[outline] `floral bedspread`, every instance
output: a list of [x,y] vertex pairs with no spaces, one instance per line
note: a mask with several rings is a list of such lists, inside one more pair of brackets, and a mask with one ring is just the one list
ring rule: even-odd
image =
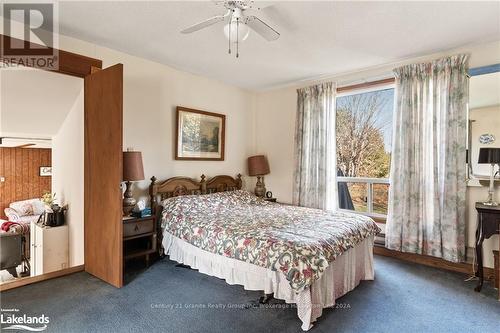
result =
[[327,212],[322,210],[278,204],[264,201],[245,191],[230,191],[198,196],[192,195],[170,198],[163,201],[162,229],[175,236],[191,244],[204,250],[250,263],[284,273],[294,290],[300,291],[309,286],[320,277],[330,263],[338,256],[370,236],[377,234],[380,230],[371,218],[357,214],[338,212]]

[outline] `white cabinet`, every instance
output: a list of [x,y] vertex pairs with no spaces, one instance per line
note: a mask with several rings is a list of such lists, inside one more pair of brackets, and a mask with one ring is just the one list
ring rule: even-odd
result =
[[31,223],[30,238],[30,256],[31,276],[43,274],[68,268],[69,262],[69,252],[68,229],[67,225],[56,227],[46,227],[33,222]]

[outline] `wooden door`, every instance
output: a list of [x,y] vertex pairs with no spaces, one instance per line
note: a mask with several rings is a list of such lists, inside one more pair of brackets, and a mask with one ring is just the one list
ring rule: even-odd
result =
[[120,184],[122,179],[122,147],[123,95],[123,64],[118,64],[111,67],[97,71],[85,77],[84,85],[85,93],[84,101],[85,117],[85,127],[84,138],[85,144],[84,215],[85,225],[84,229],[85,271],[117,287],[121,287],[123,283],[122,218],[122,204]]

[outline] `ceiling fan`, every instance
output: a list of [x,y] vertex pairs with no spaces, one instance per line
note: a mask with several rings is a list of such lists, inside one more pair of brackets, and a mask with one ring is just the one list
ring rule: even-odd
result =
[[227,22],[224,27],[224,33],[229,42],[229,54],[231,54],[231,45],[236,43],[236,57],[239,57],[239,43],[247,38],[251,29],[268,41],[273,41],[278,39],[280,35],[277,31],[257,17],[253,15],[246,15],[245,11],[253,9],[261,9],[254,6],[254,1],[247,0],[245,1],[215,1],[216,5],[223,5],[228,11],[223,15],[215,16],[199,23],[193,25],[181,31],[181,33],[186,34],[192,33],[218,23],[221,22]]
[[0,147],[19,148],[25,148],[33,146],[39,146],[43,147],[48,144],[50,148],[51,139],[45,138],[39,138],[17,137],[9,137],[5,136],[0,138]]

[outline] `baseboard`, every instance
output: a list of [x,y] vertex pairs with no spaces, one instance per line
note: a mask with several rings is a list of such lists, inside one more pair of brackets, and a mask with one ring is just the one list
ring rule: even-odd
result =
[[[447,270],[471,275],[474,274],[472,266],[470,263],[455,263],[447,261],[443,259],[430,256],[402,252],[388,249],[383,246],[375,245],[374,248],[374,254],[384,256],[391,257],[406,261],[423,265]],[[493,281],[495,276],[494,269],[486,267],[484,267],[484,276],[485,280]]]
[[4,283],[0,285],[0,292],[16,288],[30,284],[47,280],[79,272],[84,270],[84,265],[80,265],[61,270],[39,275],[37,276],[20,278],[10,281]]

